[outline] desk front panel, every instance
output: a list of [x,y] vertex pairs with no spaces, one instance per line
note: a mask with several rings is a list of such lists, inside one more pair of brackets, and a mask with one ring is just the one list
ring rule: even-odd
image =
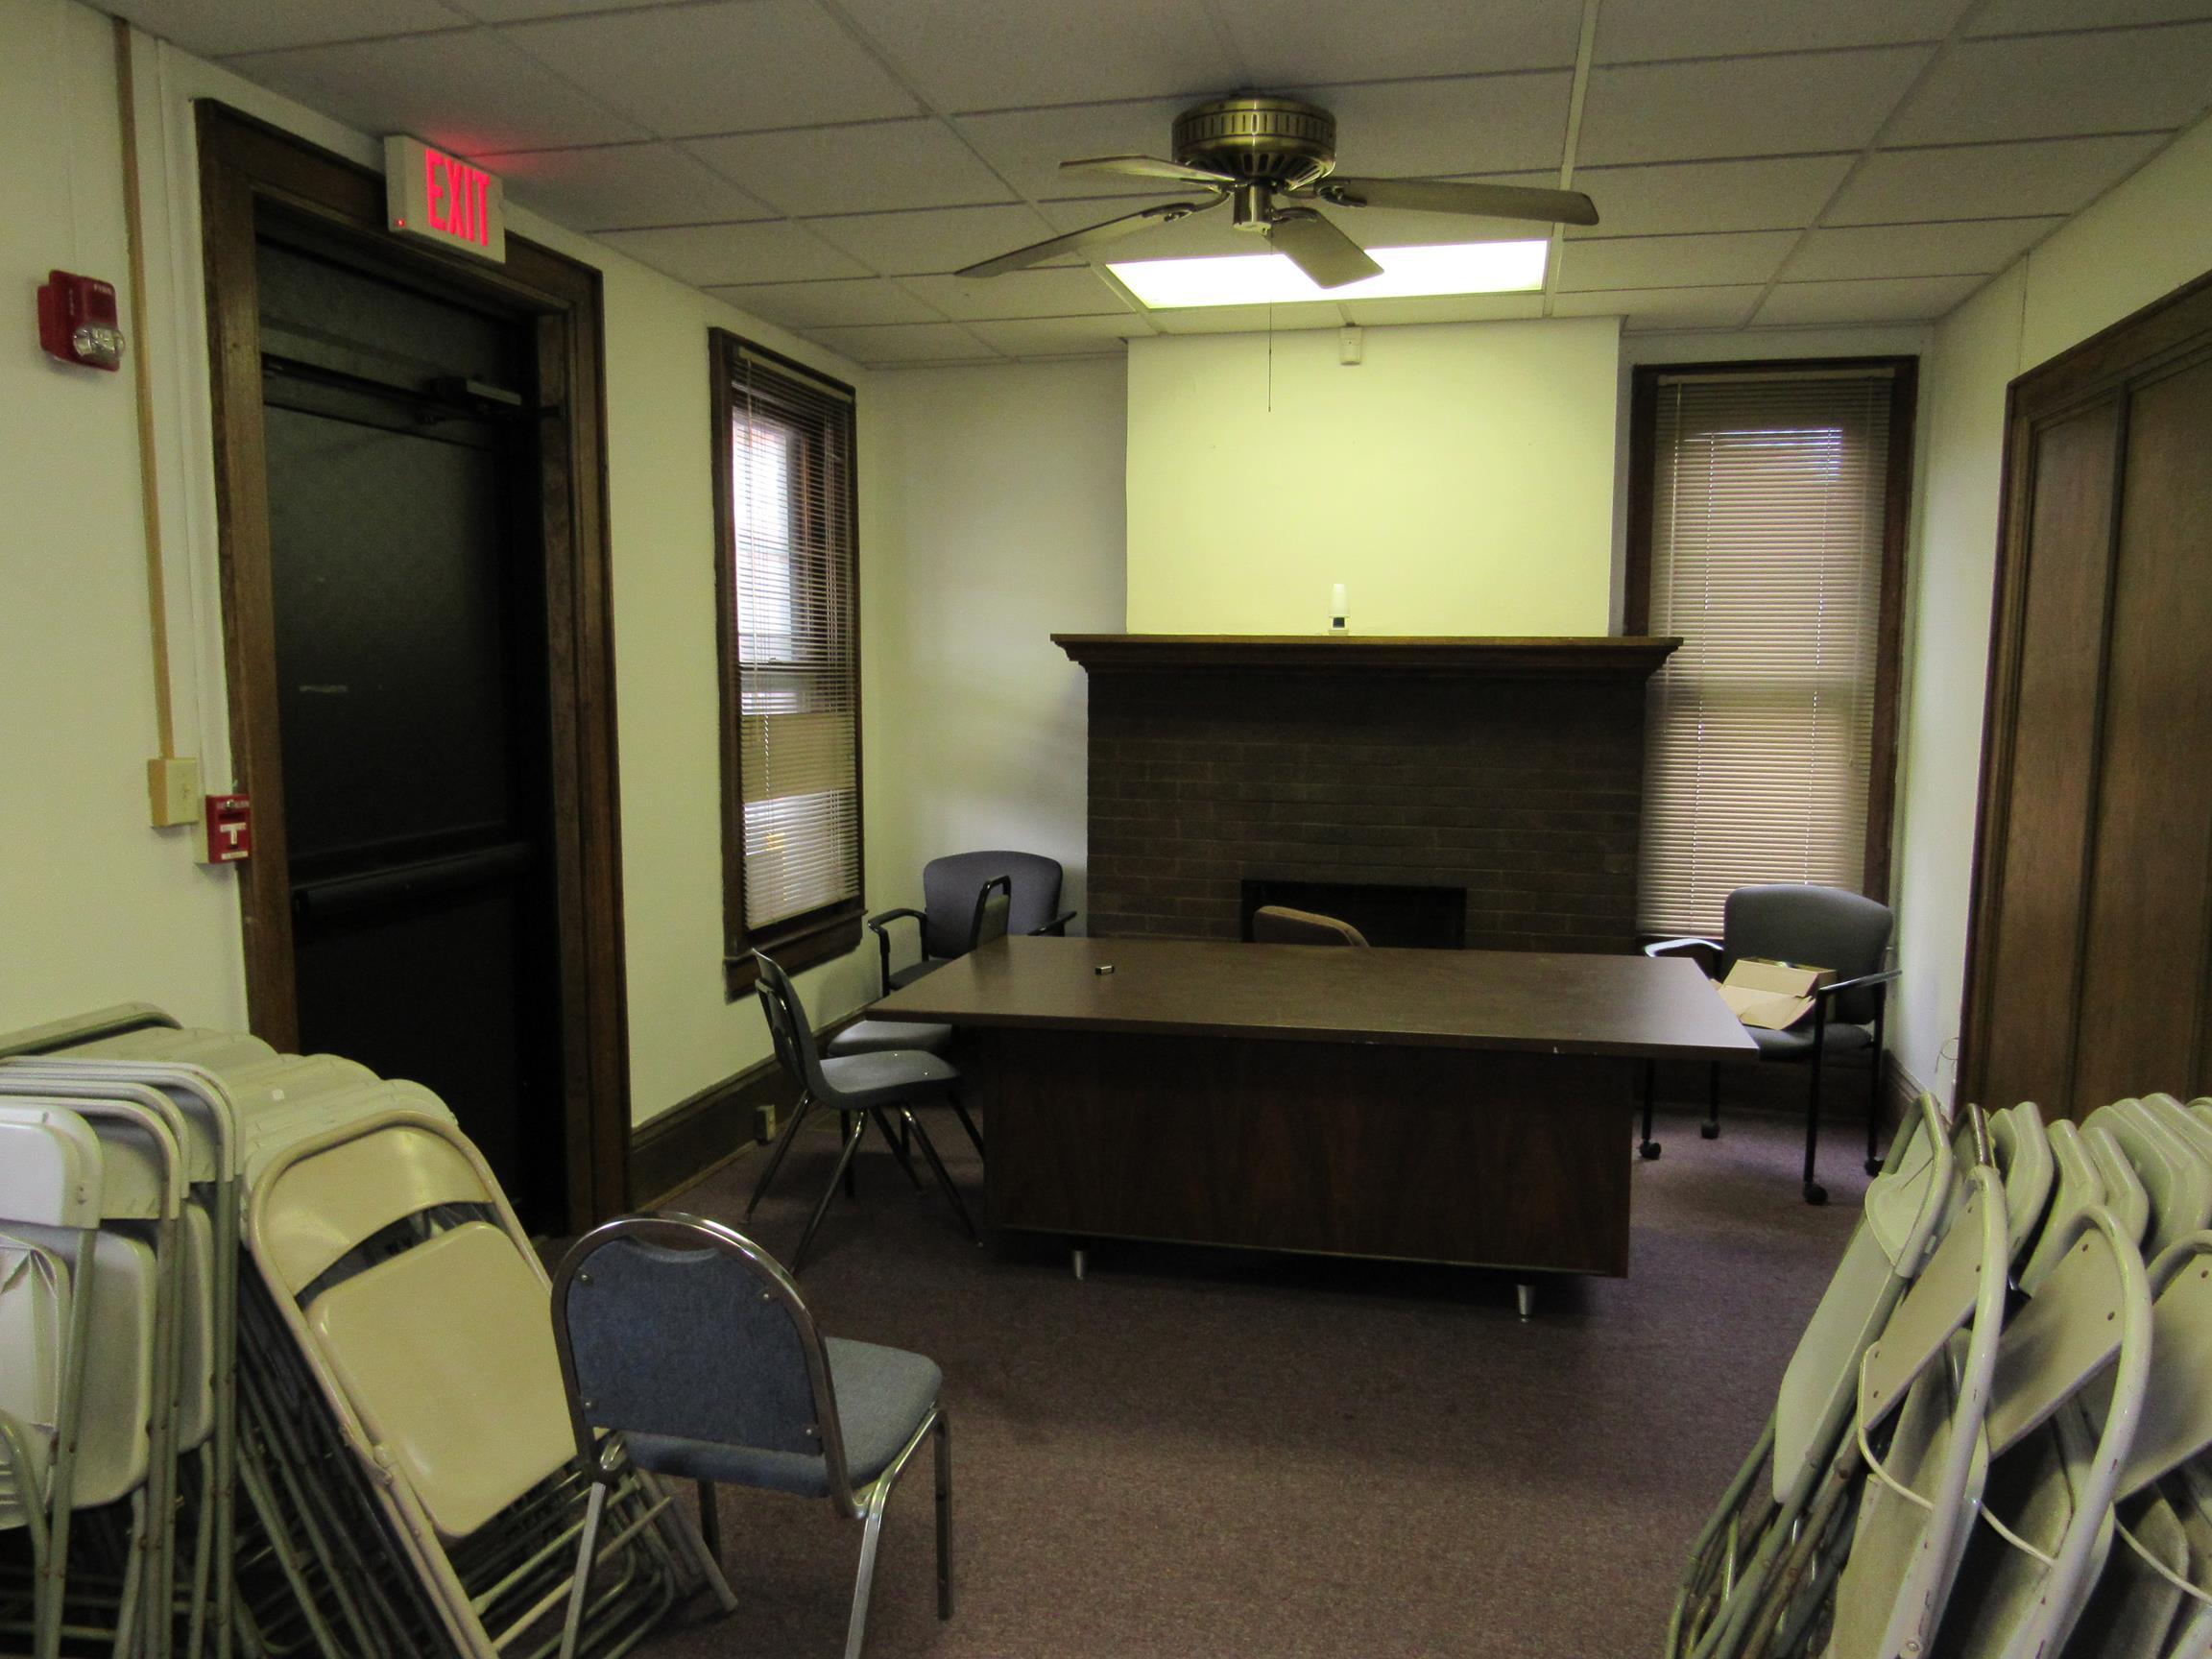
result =
[[993,1225],[1018,1230],[1612,1275],[1627,1272],[1633,1061],[1610,1056],[1064,1030],[984,1028],[963,1032],[964,1058],[989,1113],[987,1176]]

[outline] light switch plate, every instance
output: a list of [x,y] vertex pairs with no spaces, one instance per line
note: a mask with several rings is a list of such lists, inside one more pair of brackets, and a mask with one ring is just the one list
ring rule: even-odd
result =
[[202,810],[201,766],[196,757],[150,758],[147,765],[151,824],[158,829],[198,823]]

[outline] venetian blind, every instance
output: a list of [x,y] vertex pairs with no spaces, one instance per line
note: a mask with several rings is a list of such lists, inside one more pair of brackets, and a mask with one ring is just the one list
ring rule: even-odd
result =
[[1665,376],[1658,381],[1650,548],[1650,633],[1685,638],[1652,684],[1648,718],[1639,925],[1649,933],[1719,933],[1725,896],[1736,887],[1767,880],[1858,888],[1863,883],[1877,661],[1891,378],[1886,372],[1835,371]]
[[836,904],[858,902],[860,888],[856,725],[858,712],[855,539],[853,519],[854,406],[841,393],[739,351],[733,354],[731,461],[733,602],[743,847],[744,921],[749,933]]

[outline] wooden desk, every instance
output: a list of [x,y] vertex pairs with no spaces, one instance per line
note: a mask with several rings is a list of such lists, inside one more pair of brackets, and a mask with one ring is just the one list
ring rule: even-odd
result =
[[1020,937],[1002,940],[951,963],[875,1005],[875,1016],[955,1023],[988,1119],[987,1186],[993,1223],[1008,1229],[1618,1276],[1627,1272],[1634,1087],[1644,1058],[1749,1059],[1757,1049],[1693,963],[1638,956],[1345,949],[1190,941]]

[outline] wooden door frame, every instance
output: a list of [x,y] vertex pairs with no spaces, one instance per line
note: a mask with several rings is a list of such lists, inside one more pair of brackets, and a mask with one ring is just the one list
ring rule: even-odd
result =
[[299,1028],[278,712],[255,243],[257,211],[272,203],[354,239],[374,259],[533,325],[538,355],[551,741],[550,746],[565,1198],[568,1227],[579,1230],[626,1207],[630,1120],[614,688],[604,441],[603,311],[599,272],[514,235],[500,266],[394,237],[386,227],[383,176],[210,100],[197,109],[226,664],[236,787],[254,798],[254,855],[238,868],[251,1029],[281,1050],[297,1050]]
[[[1984,974],[1984,950],[1996,924],[2004,883],[2003,846],[2008,823],[2026,620],[2028,564],[2027,532],[2037,482],[2035,439],[2039,429],[2109,397],[2126,397],[2136,383],[2187,366],[2212,352],[2212,274],[2193,280],[2012,380],[2008,386],[1992,608],[1960,1015],[1959,1092],[1962,1099],[1979,1100],[1988,1081],[1979,1044],[1996,992]],[[2084,832],[2082,904],[2087,902],[2087,873],[2095,856],[2095,815]],[[2116,468],[2124,469],[2128,430],[2125,405],[2115,431]],[[2105,675],[2100,670],[2095,722],[2102,746]],[[2124,489],[2114,488],[2112,535],[2117,541]],[[2077,934],[2077,986],[2083,939]],[[2108,637],[2099,641],[2100,654],[2109,653]]]

